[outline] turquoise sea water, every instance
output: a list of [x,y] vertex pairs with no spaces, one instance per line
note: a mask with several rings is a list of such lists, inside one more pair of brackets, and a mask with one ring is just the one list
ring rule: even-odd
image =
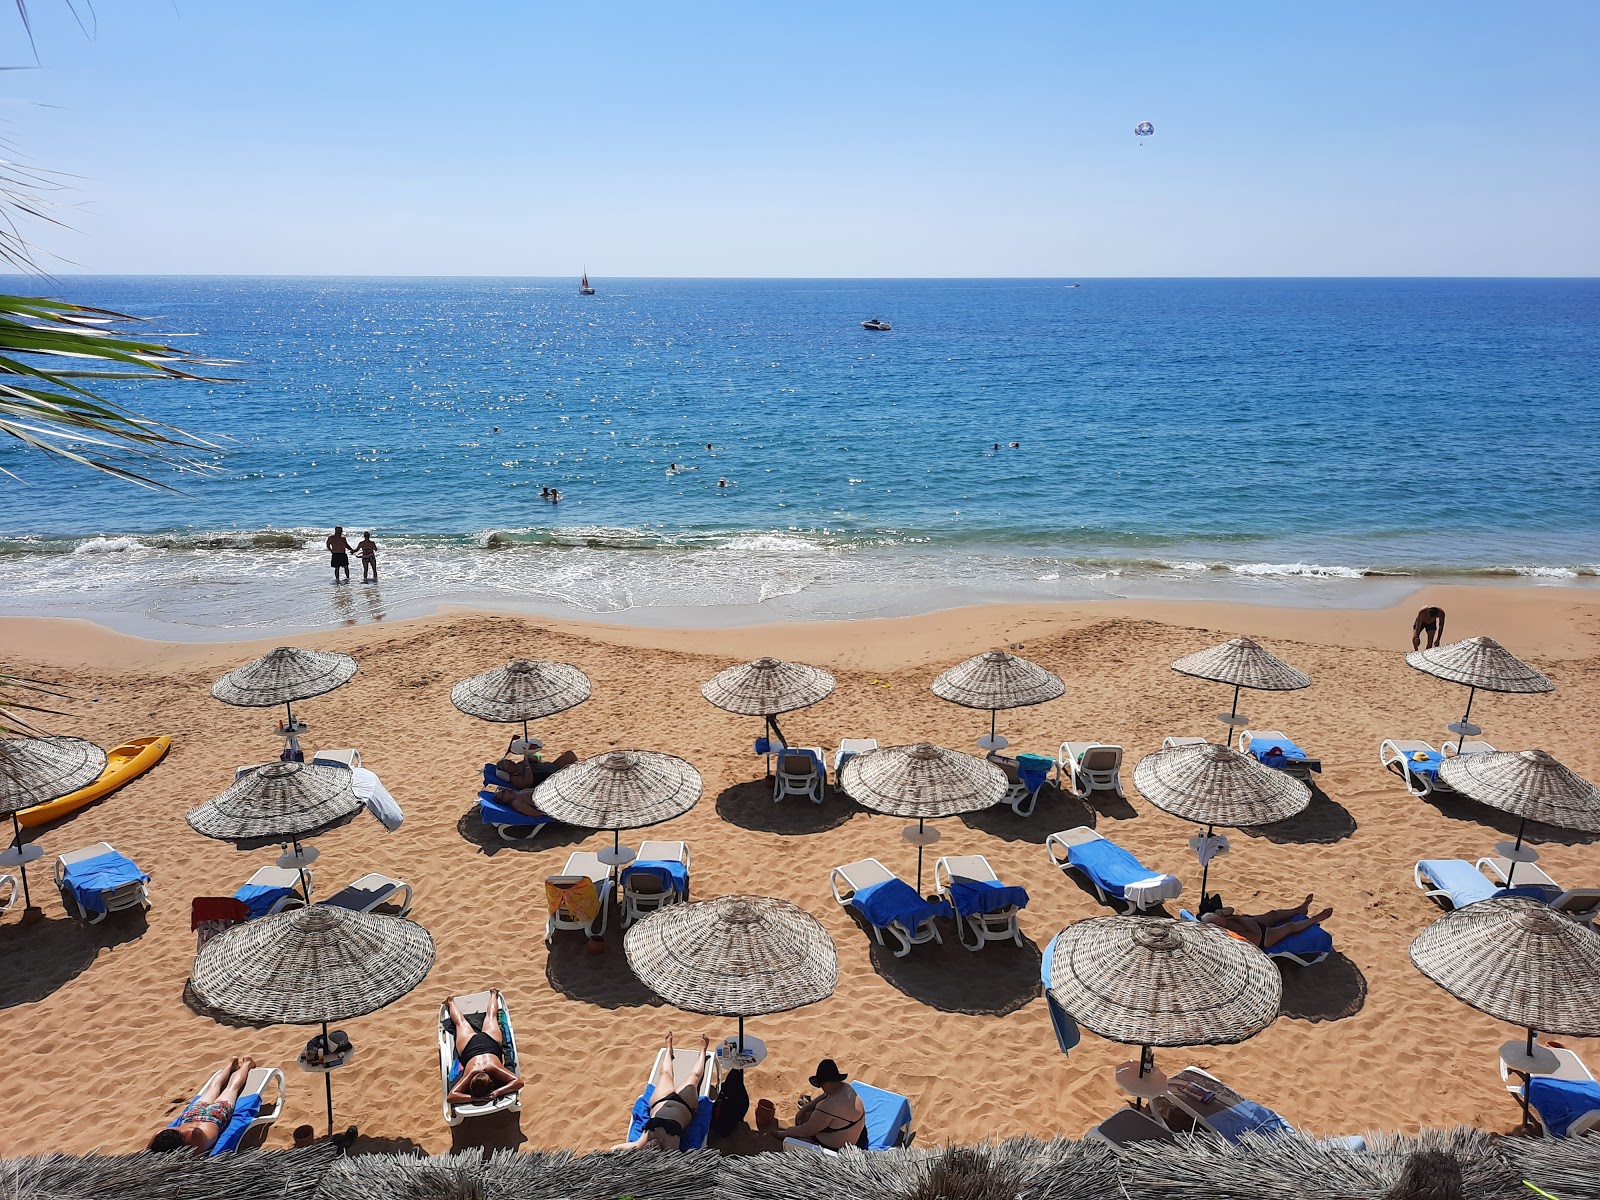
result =
[[[0,601],[12,611],[78,612],[174,633],[317,625],[414,611],[440,601],[487,602],[554,611],[717,620],[895,611],[982,599],[1233,593],[1310,603],[1378,598],[1385,579],[1439,576],[1589,578],[1600,565],[1600,282],[1588,280],[1090,280],[826,281],[596,280],[598,296],[579,297],[574,280],[73,278],[54,289],[68,297],[159,318],[153,331],[238,363],[239,383],[132,385],[117,397],[198,434],[232,438],[217,478],[177,480],[185,495],[156,494],[52,465],[17,446],[0,447],[0,463],[33,486],[8,486],[0,542]],[[332,524],[373,531],[384,548],[381,588],[332,589],[319,544]],[[859,327],[874,315],[894,324],[889,334]],[[539,500],[542,485],[562,490],[559,507]]]

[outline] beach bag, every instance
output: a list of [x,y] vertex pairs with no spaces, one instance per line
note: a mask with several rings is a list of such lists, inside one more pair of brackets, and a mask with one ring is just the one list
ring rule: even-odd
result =
[[750,1098],[744,1082],[743,1069],[733,1069],[727,1075],[714,1106],[711,1121],[711,1132],[718,1136],[726,1136],[742,1124],[749,1110]]

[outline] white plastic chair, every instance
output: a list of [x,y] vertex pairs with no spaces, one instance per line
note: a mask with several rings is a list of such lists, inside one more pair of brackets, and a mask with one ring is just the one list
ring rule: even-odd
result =
[[[1011,940],[1018,946],[1023,945],[1018,918],[1019,909],[1014,905],[995,912],[957,915],[958,940],[971,951],[980,951],[987,942]],[[934,875],[936,891],[943,896],[949,896],[953,878],[958,877],[987,882],[1001,882],[984,855],[943,856],[936,861]],[[974,941],[968,942],[964,931],[970,929],[973,934]]]
[[142,881],[136,880],[101,892],[104,909],[96,914],[90,914],[82,909],[69,889],[64,886],[67,866],[116,851],[107,841],[58,856],[55,866],[55,882],[69,911],[76,910],[80,918],[92,923],[102,922],[109,913],[138,907],[148,910],[150,905],[147,885]]
[[1041,779],[1037,787],[1030,788],[1022,778],[1016,759],[1002,756],[996,753],[986,755],[987,761],[999,767],[1006,776],[1007,789],[1000,802],[1009,805],[1018,816],[1027,817],[1035,810],[1039,794],[1046,779]]
[[10,911],[20,894],[20,888],[18,877],[10,874],[0,874],[0,890],[6,890],[5,898],[0,904],[0,912]]
[[1403,780],[1409,793],[1418,797],[1424,797],[1436,791],[1453,791],[1442,781],[1413,770],[1411,755],[1417,752],[1439,753],[1430,743],[1420,740],[1386,739],[1380,743],[1380,765],[1399,774]]
[[[686,895],[673,890],[656,877],[647,873],[630,873],[625,875],[622,886],[624,908],[621,920],[624,928],[641,918],[673,903],[689,899]],[[634,862],[680,862],[687,871],[690,867],[690,853],[686,843],[681,841],[645,841],[640,846]]]
[[875,738],[843,738],[833,758],[836,785],[845,764],[850,759],[866,751],[878,749],[880,745]]
[[1057,763],[1058,787],[1065,777],[1068,790],[1081,797],[1097,790],[1114,791],[1119,797],[1126,798],[1119,775],[1124,753],[1122,747],[1096,741],[1082,743],[1062,742],[1058,748]]
[[[830,869],[829,883],[834,898],[841,907],[848,907],[854,894],[868,887],[898,878],[874,857]],[[897,957],[906,957],[914,945],[931,942],[943,943],[933,918],[924,918],[915,930],[907,929],[903,922],[897,920],[882,928],[869,922],[878,943],[884,946],[883,928],[887,928],[902,947],[892,953]]]
[[[440,1005],[438,1039],[443,1118],[448,1126],[456,1127],[469,1118],[522,1110],[519,1091],[481,1102],[473,1101],[454,1105],[448,1097],[452,1086],[451,1075],[456,1062],[456,1044],[447,1005]],[[463,1016],[486,1018],[491,998],[488,991],[453,997]],[[516,1046],[509,1007],[502,992],[501,1003],[505,1018],[504,1029],[503,1064],[512,1072],[518,1071]]]
[[413,888],[409,883],[378,873],[369,873],[319,903],[368,914],[385,905],[398,905],[398,913],[388,914],[403,917],[408,914],[413,900]]
[[352,748],[336,749],[318,750],[313,756],[310,762],[317,764],[341,766],[347,769],[353,769],[362,765],[361,755],[358,749]]
[[591,880],[595,885],[599,900],[599,911],[591,921],[580,920],[561,907],[547,916],[546,943],[550,942],[557,930],[583,931],[592,938],[604,938],[611,903],[612,889],[609,866],[600,862],[595,852],[578,851],[570,855],[561,874],[547,877],[546,883],[569,884],[585,878]]
[[825,779],[821,766],[822,748],[785,747],[778,752],[774,786],[774,801],[778,802],[791,795],[804,796],[818,805],[824,801]]

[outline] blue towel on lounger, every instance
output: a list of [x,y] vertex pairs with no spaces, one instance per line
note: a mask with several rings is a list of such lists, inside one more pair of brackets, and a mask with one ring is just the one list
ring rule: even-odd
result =
[[1046,781],[1050,772],[1056,768],[1055,761],[1047,757],[1026,753],[1017,755],[1016,761],[1018,776],[1023,785],[1031,792],[1037,791]]
[[[1334,948],[1333,937],[1319,925],[1313,925],[1279,941],[1265,951],[1269,957],[1281,954],[1293,954],[1301,958],[1309,958],[1331,954]],[[1186,909],[1180,909],[1180,919],[1198,922],[1198,918]]]
[[1600,1109],[1600,1082],[1565,1080],[1535,1076],[1527,1088],[1528,1098],[1548,1133],[1557,1138],[1565,1137],[1572,1122],[1586,1113]]
[[296,888],[285,886],[269,886],[245,884],[234,893],[234,898],[244,902],[249,909],[250,918],[255,919],[266,915],[278,900],[295,893]]
[[1472,864],[1464,860],[1423,860],[1418,865],[1424,877],[1432,882],[1435,887],[1447,893],[1454,908],[1462,908],[1482,900],[1510,895],[1522,896],[1546,902],[1554,898],[1546,887],[1536,885],[1516,886],[1509,889],[1497,886]]
[[1120,899],[1125,899],[1124,889],[1128,885],[1156,877],[1161,873],[1148,869],[1131,853],[1107,839],[1102,837],[1068,847],[1068,863],[1093,878],[1105,892]]
[[[209,1154],[213,1156],[235,1150],[260,1112],[262,1105],[262,1098],[258,1092],[242,1095],[234,1108],[233,1117],[228,1125],[221,1133]],[[170,1129],[180,1123],[182,1114],[168,1124]]]
[[1272,1134],[1292,1132],[1292,1126],[1274,1111],[1249,1099],[1241,1099],[1238,1103],[1210,1117],[1209,1122],[1218,1134],[1231,1143],[1236,1143],[1247,1133]]
[[1418,751],[1427,755],[1426,761],[1418,761],[1414,759],[1413,754],[1409,753],[1404,756],[1405,766],[1410,772],[1422,776],[1431,782],[1437,781],[1439,768],[1444,759],[1442,753],[1435,751]]
[[689,876],[688,869],[683,863],[669,860],[639,860],[622,869],[620,878],[624,885],[630,876],[636,873],[641,873],[656,876],[668,890],[687,896],[689,885]]
[[1062,1053],[1067,1054],[1081,1042],[1081,1032],[1074,1018],[1056,999],[1054,993],[1050,992],[1053,960],[1057,938],[1052,938],[1043,951],[1041,959],[1041,980],[1044,986],[1048,1013]]
[[117,851],[112,851],[66,866],[64,873],[64,883],[84,911],[99,913],[106,911],[102,893],[133,882],[148,882],[150,877],[131,860]]
[[526,828],[549,823],[554,819],[547,816],[532,817],[495,801],[491,792],[480,791],[478,797],[481,819],[487,824],[492,824]]
[[915,932],[922,921],[948,914],[950,908],[946,904],[929,902],[918,896],[913,887],[896,878],[866,887],[855,893],[849,903],[859,911],[875,926],[882,928],[899,921],[907,931]]
[[[709,1098],[699,1097],[694,1112],[679,1144],[684,1151],[703,1148],[709,1134],[714,1104]],[[654,1083],[647,1086],[632,1108],[627,1141],[633,1141],[640,1136],[649,1117],[649,1110],[654,1094]]]
[[1023,908],[1027,906],[1029,898],[1025,889],[1019,886],[1009,886],[999,882],[974,880],[957,876],[951,879],[950,896],[956,912],[962,916],[999,912],[1009,907]]
[[851,1085],[863,1103],[868,1139],[866,1149],[876,1151],[894,1148],[899,1142],[901,1131],[911,1122],[912,1114],[910,1103],[906,1097],[859,1081]]
[[[1250,742],[1249,753],[1264,765],[1281,768],[1289,761],[1304,761],[1309,757],[1304,750],[1291,741],[1276,739],[1270,741],[1263,739],[1255,739]],[[1273,749],[1279,750],[1280,754],[1270,754]]]

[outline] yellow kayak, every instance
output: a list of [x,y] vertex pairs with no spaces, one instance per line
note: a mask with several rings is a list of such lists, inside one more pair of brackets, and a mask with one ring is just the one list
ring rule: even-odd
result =
[[107,765],[98,778],[83,788],[56,799],[18,812],[17,819],[22,825],[32,827],[55,820],[108,795],[149,770],[163,758],[170,748],[171,738],[168,734],[134,739],[123,743],[107,752]]

